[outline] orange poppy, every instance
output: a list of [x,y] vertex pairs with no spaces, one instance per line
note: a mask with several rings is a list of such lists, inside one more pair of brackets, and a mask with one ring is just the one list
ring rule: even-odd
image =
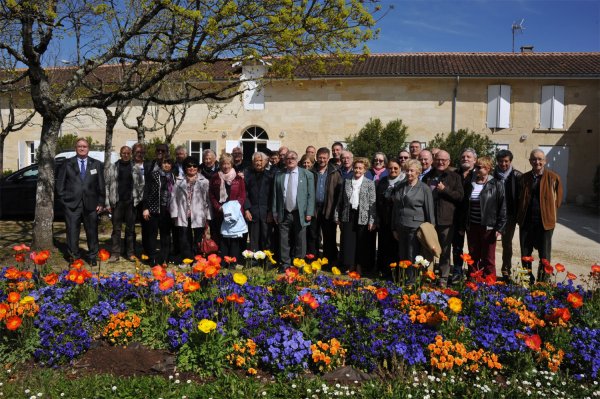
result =
[[36,253],[37,252],[31,252],[30,257],[36,265],[44,265],[50,256],[50,251],[46,250],[43,250]]
[[576,280],[577,278],[578,277],[574,274],[570,272],[567,273],[567,278],[570,280]]
[[559,272],[564,272],[565,270],[565,266],[559,263],[558,262],[555,266],[556,271]]
[[56,273],[52,273],[45,276],[44,277],[44,281],[49,285],[55,285],[58,281],[58,276]]
[[521,260],[524,262],[528,262],[530,263],[534,261],[534,258],[531,256],[523,256]]
[[351,279],[357,280],[361,278],[360,274],[358,272],[354,271],[350,271],[348,274]]
[[4,303],[0,303],[0,320],[2,320],[7,315],[10,310],[10,306]]
[[569,293],[567,297],[567,302],[574,308],[578,308],[582,306],[583,306],[583,299],[582,295],[576,292],[572,292],[574,293]]
[[206,268],[204,274],[206,278],[212,278],[216,277],[220,269],[220,265],[209,264]]
[[155,265],[157,266],[152,267],[152,273],[155,279],[159,281],[161,281],[166,278],[167,272],[165,268],[159,265]]
[[6,328],[11,331],[17,330],[20,326],[22,323],[22,319],[18,316],[14,315],[16,316],[11,316],[7,318],[6,318],[5,322],[6,324]]
[[81,259],[77,259],[72,262],[71,267],[75,269],[81,269],[83,267],[84,263],[85,262]]
[[311,260],[315,258],[315,255],[311,254],[306,254],[305,258],[308,260]]
[[286,277],[291,278],[295,278],[299,275],[299,271],[296,267],[290,266],[285,271],[285,273]]
[[18,253],[14,255],[16,261],[20,263],[24,262],[26,258],[24,253]]
[[305,293],[298,298],[303,302],[308,304],[309,303],[315,300],[315,299],[310,292],[307,292]]
[[399,262],[399,267],[405,269],[411,266],[412,264],[412,262],[408,260],[404,260]]
[[204,272],[208,264],[208,260],[205,258],[201,257],[199,258],[200,259],[196,258],[197,260],[196,264],[192,267],[192,271],[195,273],[199,273]]
[[436,278],[434,271],[430,270],[427,270],[425,274],[430,280],[435,280]]
[[319,303],[315,300],[314,300],[309,303],[309,307],[314,310],[315,308],[316,310],[319,306]]
[[216,302],[220,304],[222,304],[224,301],[222,297],[220,297],[216,299]]
[[173,286],[175,282],[173,278],[169,277],[166,277],[160,281],[159,284],[159,288],[161,291],[165,291],[173,287]]
[[477,283],[469,281],[465,285],[471,289],[473,291],[477,291],[478,289]]
[[386,288],[382,287],[383,288],[378,288],[375,292],[377,299],[381,301],[387,298],[388,294],[388,290]]
[[487,275],[485,278],[485,283],[488,285],[494,285],[496,284],[496,280],[497,278],[495,273],[494,273]]
[[31,271],[30,270],[26,270],[21,272],[21,277],[27,279],[31,279],[33,275]]
[[100,249],[98,253],[98,258],[102,261],[107,261],[110,257],[110,252],[103,248],[104,249]]
[[7,301],[10,303],[18,303],[20,299],[20,293],[16,292],[11,292],[8,294]]
[[543,265],[544,271],[546,274],[551,275],[553,274],[554,270],[552,266],[548,263],[544,263]]
[[392,268],[392,269],[397,267],[399,265],[395,262],[389,264],[390,268]]
[[600,265],[596,264],[595,264],[591,266],[591,270],[593,274],[600,273]]
[[30,249],[31,248],[27,246],[24,244],[19,244],[14,246],[13,245],[13,250],[16,251],[29,251]]
[[209,264],[216,265],[220,265],[222,258],[215,254],[210,254],[207,259],[209,263]]
[[183,287],[184,292],[189,293],[189,292],[193,292],[199,289],[200,289],[200,284],[193,280],[189,279],[184,282]]
[[549,317],[550,320],[556,320],[561,319],[565,322],[569,321],[571,317],[571,314],[568,308],[553,308],[554,311]]
[[9,267],[5,272],[5,273],[4,277],[10,280],[15,280],[21,277],[21,272],[17,269],[14,267]]
[[236,257],[224,256],[224,258],[225,262],[229,264],[234,263],[237,261]]

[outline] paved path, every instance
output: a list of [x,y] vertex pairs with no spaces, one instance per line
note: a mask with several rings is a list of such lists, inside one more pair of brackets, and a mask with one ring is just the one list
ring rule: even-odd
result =
[[[552,264],[561,263],[566,266],[567,270],[573,272],[581,278],[589,275],[591,264],[600,263],[600,217],[592,209],[577,207],[573,205],[564,205],[559,211],[559,223],[554,232],[553,239]],[[31,242],[32,221],[0,221],[0,260],[4,260],[0,265],[4,266],[12,252],[10,248],[16,243],[27,243]],[[64,248],[65,236],[64,222],[55,222],[53,234],[57,243]],[[520,256],[517,252],[519,247],[517,228],[513,242],[514,253],[513,260],[513,265],[520,264]],[[118,264],[111,264],[107,271],[120,270],[131,270],[132,263],[123,261]],[[497,242],[497,254],[498,274],[500,274],[501,254],[501,242]],[[101,244],[106,248],[111,234],[108,232],[100,235]],[[81,246],[85,248],[85,238],[82,232]],[[535,251],[534,256],[537,260],[537,255]],[[105,229],[110,230],[108,224]]]

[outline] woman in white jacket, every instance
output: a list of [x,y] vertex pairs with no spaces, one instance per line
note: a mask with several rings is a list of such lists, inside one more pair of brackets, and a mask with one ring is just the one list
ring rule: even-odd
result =
[[171,216],[179,234],[181,258],[183,259],[188,258],[192,259],[198,251],[198,245],[202,239],[207,221],[211,219],[209,196],[209,182],[202,174],[198,173],[199,163],[194,157],[187,157],[183,162],[184,176],[179,176],[176,180],[174,185],[170,207]]

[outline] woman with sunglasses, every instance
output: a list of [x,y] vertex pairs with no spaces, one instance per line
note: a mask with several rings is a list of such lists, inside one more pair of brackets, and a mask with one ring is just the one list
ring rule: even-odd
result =
[[365,173],[365,177],[375,182],[376,186],[382,178],[388,175],[388,171],[386,167],[388,160],[387,156],[381,152],[376,152],[373,156],[372,163],[372,167]]
[[186,157],[183,162],[184,176],[177,177],[173,188],[172,199],[170,205],[170,212],[179,233],[180,247],[180,255],[181,259],[188,258],[192,260],[197,252],[198,245],[202,239],[206,223],[211,219],[210,213],[209,186],[209,182],[202,174],[198,173],[199,169],[199,163],[194,157]]

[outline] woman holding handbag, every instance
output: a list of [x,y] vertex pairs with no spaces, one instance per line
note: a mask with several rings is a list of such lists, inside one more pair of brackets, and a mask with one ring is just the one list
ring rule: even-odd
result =
[[[243,212],[246,195],[244,178],[238,175],[233,167],[233,157],[229,154],[223,154],[219,160],[220,170],[210,179],[209,195],[215,218],[220,229],[219,233],[211,231],[211,236],[218,243],[222,257],[223,256],[235,257],[241,260],[241,254],[245,236],[241,223],[246,226],[243,216]],[[229,205],[224,210],[224,205],[231,201],[236,201],[239,205],[239,212],[233,212]],[[241,222],[237,219],[241,213]],[[247,226],[245,230],[247,233]]]
[[188,258],[192,260],[197,252],[198,245],[203,237],[206,223],[211,219],[209,202],[210,203],[208,191],[209,187],[209,182],[202,174],[198,173],[199,163],[194,157],[187,157],[183,162],[184,175],[177,178],[174,185],[170,207],[170,212],[179,234],[181,255],[181,259]]

